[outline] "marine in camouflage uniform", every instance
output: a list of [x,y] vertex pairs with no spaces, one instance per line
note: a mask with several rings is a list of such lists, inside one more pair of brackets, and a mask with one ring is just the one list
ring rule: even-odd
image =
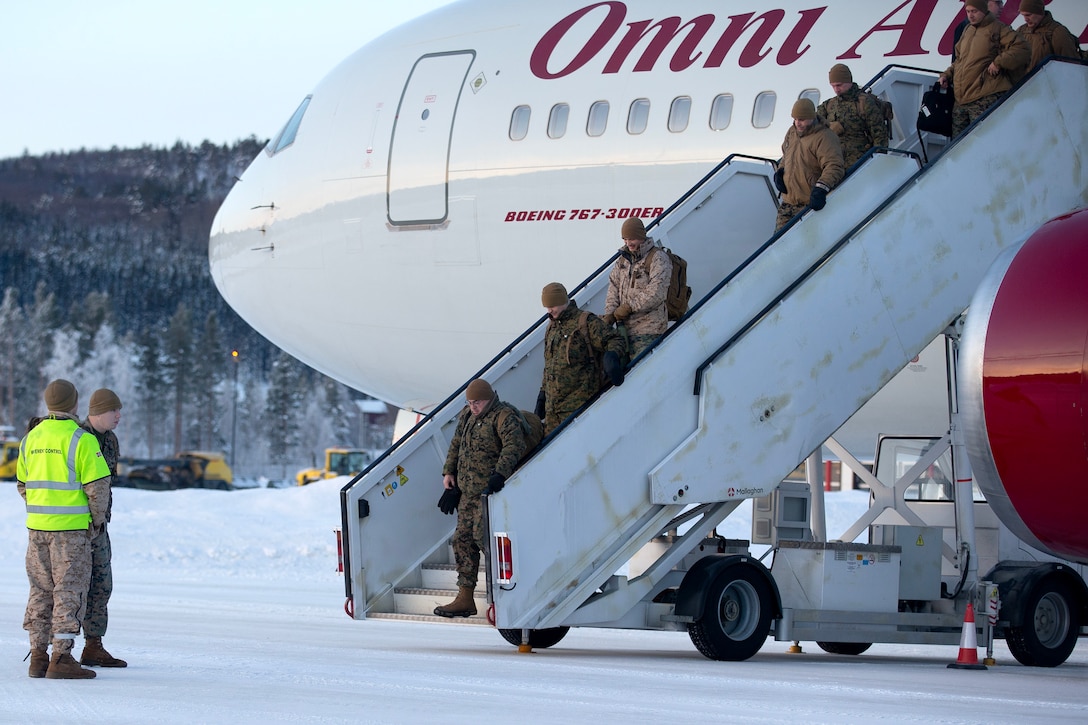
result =
[[[44,397],[49,413],[42,419],[33,419],[21,444],[17,468],[17,487],[27,506],[28,546],[26,556],[26,567],[30,588],[23,626],[28,631],[31,649],[29,675],[36,678],[67,679],[94,678],[94,672],[83,668],[72,658],[71,653],[85,613],[85,603],[91,568],[90,534],[104,523],[106,502],[99,485],[108,485],[109,471],[102,457],[96,440],[79,429],[75,413],[78,397],[75,387],[66,380],[54,380],[47,386]],[[51,658],[47,651],[51,642],[53,650]]]
[[[435,609],[435,614],[449,617],[474,615],[476,611],[472,596],[478,580],[481,551],[487,548],[487,533],[483,527],[483,493],[500,491],[506,479],[512,474],[525,451],[527,444],[520,411],[513,406],[500,400],[486,381],[479,379],[471,382],[465,394],[469,402],[460,414],[443,468],[444,484],[447,489],[454,485],[462,491],[457,507],[457,522],[452,542],[457,572],[458,596],[452,603]],[[517,414],[506,415],[500,429],[498,420],[503,409]]]
[[603,320],[607,326],[617,322],[625,327],[628,340],[629,357],[634,358],[666,331],[668,320],[666,302],[672,274],[672,262],[664,251],[657,249],[648,237],[642,219],[633,216],[622,224],[621,234],[625,242],[610,273]]
[[955,100],[953,111],[953,136],[958,135],[995,103],[1026,73],[1031,55],[1028,45],[1018,33],[994,17],[989,11],[984,0],[965,0],[965,10],[969,24],[956,44],[956,59],[939,78],[942,88],[952,84]]
[[[82,664],[90,666],[126,667],[128,663],[113,656],[102,647],[101,640],[106,632],[108,624],[108,603],[113,591],[112,564],[112,549],[107,525],[103,525],[98,533],[91,539],[92,553],[92,565],[90,585],[87,598],[86,614],[83,624],[87,644],[81,657]],[[119,457],[119,442],[113,430],[119,421],[122,404],[117,395],[108,389],[98,389],[91,395],[87,419],[81,423],[81,427],[96,437],[111,474],[110,486],[104,487],[107,499],[105,522],[110,523],[112,515],[112,479],[116,476]]]
[[[542,388],[538,397],[537,415],[543,402],[543,419],[545,434],[549,433],[592,398],[603,386],[602,368],[597,356],[603,356],[605,369],[613,379],[613,384],[622,384],[622,372],[615,376],[607,369],[613,365],[621,365],[626,346],[621,336],[593,313],[586,313],[583,334],[582,311],[573,300],[568,299],[565,288],[559,283],[552,283],[544,288],[541,299],[551,316],[545,334],[544,365]],[[612,352],[614,362],[607,359]]]
[[1079,41],[1064,25],[1054,19],[1052,13],[1046,10],[1042,0],[1023,0],[1018,8],[1026,23],[1016,30],[1029,46],[1031,54],[1028,69],[1033,69],[1041,63],[1043,59],[1050,55],[1080,59]]
[[837,137],[816,113],[814,105],[810,99],[798,99],[790,112],[794,122],[788,130],[782,145],[783,154],[776,177],[776,184],[780,183],[780,203],[776,221],[776,230],[781,228],[809,205],[815,210],[822,209],[828,192],[842,180],[845,170],[841,145]]
[[851,70],[845,64],[836,64],[829,72],[829,80],[836,94],[817,107],[817,114],[822,117],[839,138],[843,153],[845,167],[850,168],[870,149],[876,146],[886,147],[889,141],[882,103],[871,93],[863,92],[853,80]]

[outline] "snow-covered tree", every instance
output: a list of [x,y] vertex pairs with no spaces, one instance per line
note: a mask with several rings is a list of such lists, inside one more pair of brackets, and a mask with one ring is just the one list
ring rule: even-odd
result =
[[352,447],[360,445],[353,434],[355,421],[359,416],[358,410],[351,402],[349,389],[338,381],[325,377],[324,382],[324,390],[325,406],[331,429],[331,437],[337,444]]
[[26,334],[23,351],[28,361],[34,361],[34,364],[23,369],[24,379],[17,381],[17,407],[33,415],[44,411],[44,404],[42,394],[49,378],[43,369],[53,350],[54,345],[53,334],[59,328],[55,294],[42,283],[35,290],[33,306],[27,315]]
[[269,450],[269,440],[266,434],[266,386],[254,376],[249,374],[245,365],[241,363],[239,383],[240,397],[238,404],[238,415],[237,430],[232,429],[231,438],[236,441],[237,451],[230,458],[237,474],[255,476],[270,475],[267,465],[270,459]]
[[22,418],[29,417],[24,411],[18,409],[16,403],[17,380],[27,378],[23,370],[27,364],[23,343],[25,339],[25,323],[23,311],[17,302],[17,289],[10,287],[4,291],[3,300],[0,304],[0,340],[5,341],[0,347],[0,425],[10,426],[15,435],[20,435],[23,428]]
[[193,390],[192,365],[193,335],[191,314],[185,303],[179,303],[174,314],[170,319],[163,346],[163,367],[174,409],[174,453],[186,448],[183,434],[187,403]]
[[266,437],[269,445],[270,463],[279,466],[281,475],[286,476],[287,466],[297,455],[297,447],[299,440],[299,431],[298,427],[300,404],[303,396],[300,384],[300,367],[298,362],[282,350],[273,363],[270,379],[264,420]]
[[67,323],[76,335],[81,359],[85,358],[91,354],[96,335],[101,327],[112,322],[112,301],[106,292],[91,291],[78,303],[72,304],[69,313]]
[[160,347],[160,336],[158,331],[153,328],[149,328],[138,336],[136,347],[136,387],[139,401],[138,420],[143,431],[147,457],[155,457],[157,444],[166,437],[163,428],[165,424],[166,397],[168,386],[164,373]]
[[223,386],[226,375],[226,366],[230,360],[230,350],[226,349],[222,341],[217,316],[214,311],[206,316],[204,327],[193,350],[191,369],[191,398],[194,413],[191,417],[191,432],[188,437],[198,449],[207,450],[222,446],[223,438],[219,427]]
[[[90,393],[85,386],[81,386],[80,374],[79,347],[77,337],[67,330],[61,329],[52,332],[52,352],[47,363],[42,370],[45,380],[49,381],[60,378],[68,380],[74,384],[80,395],[79,404],[85,406],[87,397]],[[39,407],[41,411],[45,411],[44,400]]]

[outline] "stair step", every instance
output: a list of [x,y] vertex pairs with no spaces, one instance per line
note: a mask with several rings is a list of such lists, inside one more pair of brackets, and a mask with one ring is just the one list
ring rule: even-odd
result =
[[[433,616],[434,607],[449,603],[457,596],[457,589],[409,588],[396,588],[394,592],[394,604],[397,614],[424,615]],[[486,592],[478,588],[474,593],[474,600],[477,610],[477,616],[483,616],[487,609]]]
[[[457,586],[457,577],[456,564],[429,564],[423,566],[421,570],[422,582],[422,588],[429,589],[452,589],[456,594]],[[477,579],[477,591],[483,590],[486,586],[482,568]]]
[[483,626],[492,626],[483,614],[479,613],[475,616],[467,617],[449,618],[432,615],[376,612],[367,614],[367,619],[375,619],[429,622],[448,624]]

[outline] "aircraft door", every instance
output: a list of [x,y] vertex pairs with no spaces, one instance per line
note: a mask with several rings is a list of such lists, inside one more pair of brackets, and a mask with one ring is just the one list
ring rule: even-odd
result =
[[392,133],[387,180],[387,217],[391,225],[399,226],[443,223],[448,216],[448,165],[452,132],[457,108],[466,77],[475,56],[474,50],[423,55],[416,61],[407,81],[399,103]]

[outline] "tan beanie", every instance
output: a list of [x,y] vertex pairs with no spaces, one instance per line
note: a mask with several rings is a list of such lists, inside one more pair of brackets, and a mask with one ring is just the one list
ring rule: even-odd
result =
[[829,72],[829,83],[853,83],[852,73],[847,65],[840,63],[832,66]]
[[88,414],[92,416],[101,414],[110,411],[121,410],[122,404],[119,398],[113,391],[103,388],[95,391],[90,398]]
[[466,390],[466,399],[470,401],[485,400],[491,400],[494,396],[494,391],[488,382],[481,378],[471,381]]
[[44,398],[48,411],[55,412],[74,412],[78,404],[78,392],[72,383],[63,379],[56,379],[49,383],[44,392]]
[[1021,0],[1019,7],[1019,12],[1033,14],[1044,15],[1046,11],[1043,0]]
[[641,219],[637,217],[631,217],[624,221],[621,230],[621,237],[624,239],[638,239],[645,240],[647,236],[645,227]]
[[965,0],[965,6],[971,7],[984,12],[989,12],[987,0]]
[[814,103],[809,98],[801,98],[794,103],[791,113],[792,118],[798,120],[807,120],[816,118],[816,111]]
[[561,306],[569,302],[569,300],[566,289],[561,283],[555,282],[547,284],[543,289],[542,294],[542,305],[547,308]]

